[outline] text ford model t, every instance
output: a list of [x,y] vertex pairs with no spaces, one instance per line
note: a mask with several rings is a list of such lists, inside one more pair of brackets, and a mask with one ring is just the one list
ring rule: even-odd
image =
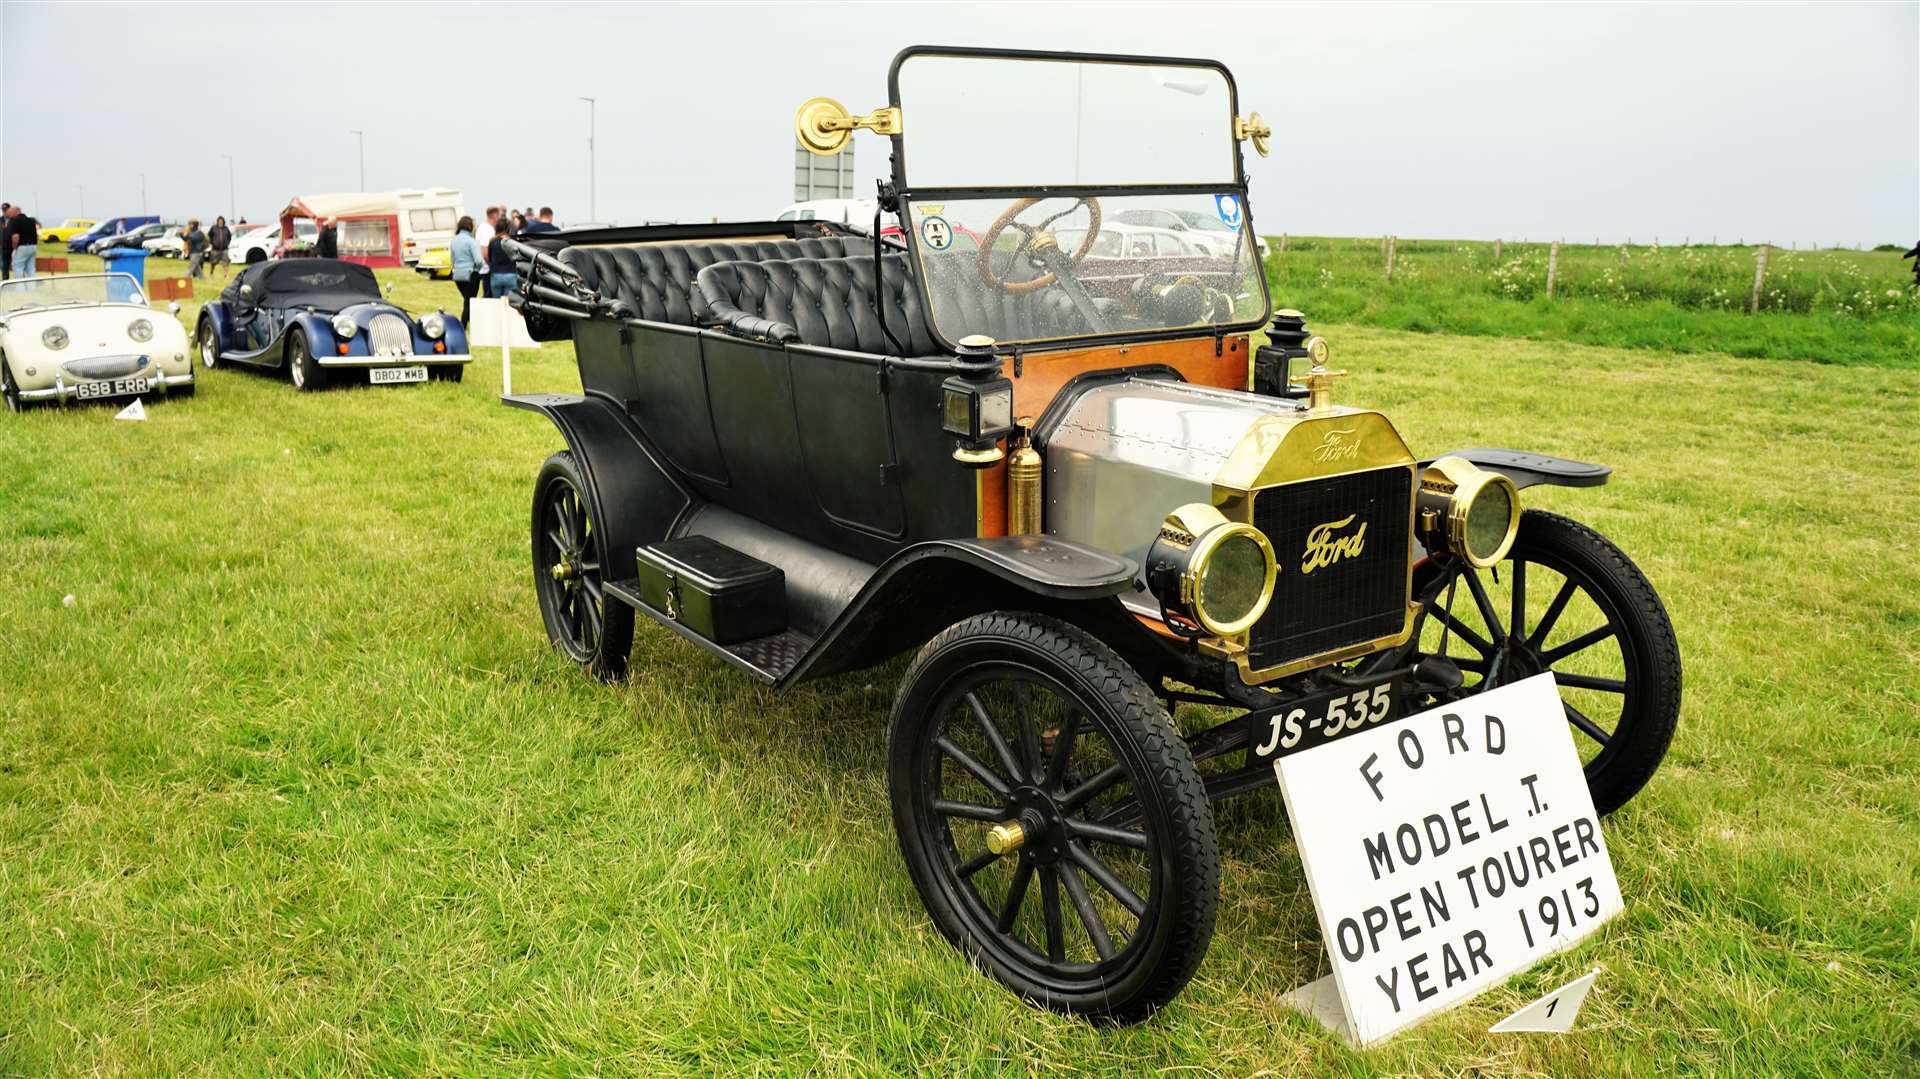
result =
[[[1579,523],[1520,507],[1525,486],[1601,484],[1607,468],[1502,449],[1419,457],[1379,411],[1333,403],[1325,346],[1293,311],[1271,312],[1247,205],[1242,140],[1264,152],[1268,129],[1240,109],[1229,73],[1212,62],[911,48],[894,62],[888,106],[861,117],[819,98],[796,119],[803,142],[833,153],[860,127],[890,138],[894,170],[881,199],[906,224],[904,249],[841,225],[796,221],[558,233],[519,247],[522,307],[536,336],[574,340],[585,393],[508,398],[553,420],[568,444],[539,471],[531,521],[538,604],[557,648],[602,678],[623,675],[637,613],[780,688],[915,650],[889,723],[888,778],[901,852],[936,925],[977,965],[1036,1003],[1085,1014],[1136,1020],[1176,995],[1197,967],[1213,931],[1219,868],[1211,802],[1274,782],[1273,758],[1543,670],[1556,673],[1598,807],[1616,809],[1652,776],[1676,724],[1681,666],[1671,626],[1650,584],[1621,551]],[[1231,241],[1140,251],[1098,239],[1152,209],[1214,218]]]

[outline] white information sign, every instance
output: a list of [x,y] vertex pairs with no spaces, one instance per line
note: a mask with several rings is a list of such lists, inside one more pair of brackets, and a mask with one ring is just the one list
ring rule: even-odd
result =
[[496,346],[502,349],[502,395],[512,395],[511,372],[511,349],[515,347],[529,348],[538,346],[527,330],[523,316],[503,298],[485,299],[475,297],[470,303],[470,323],[466,328],[470,347]]
[[1543,674],[1277,760],[1275,765],[1331,962],[1333,991],[1322,980],[1295,991],[1290,1000],[1360,1045],[1369,1044],[1471,997],[1585,937],[1623,908],[1618,886],[1552,674]]

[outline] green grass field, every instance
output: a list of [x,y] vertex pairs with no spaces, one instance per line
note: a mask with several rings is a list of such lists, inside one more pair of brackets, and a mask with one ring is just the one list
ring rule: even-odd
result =
[[1530,338],[1678,352],[1717,352],[1746,357],[1920,368],[1920,298],[1909,263],[1896,251],[1772,250],[1758,315],[1749,315],[1757,247],[1655,246],[1608,246],[1562,244],[1553,298],[1545,296],[1549,244],[1505,242],[1497,255],[1490,242],[1400,239],[1395,246],[1394,278],[1388,282],[1380,239],[1290,237],[1283,253],[1275,236],[1265,268],[1276,297],[1323,319],[1421,332]]
[[[147,423],[114,422],[112,406],[0,416],[0,1074],[27,1075],[1062,1073],[1799,1076],[1920,1074],[1920,750],[1920,383],[1910,366],[1842,366],[1363,327],[1282,290],[1332,342],[1348,378],[1339,397],[1386,409],[1417,451],[1506,444],[1616,465],[1609,487],[1529,492],[1529,502],[1581,517],[1627,548],[1665,594],[1688,667],[1681,729],[1661,774],[1606,826],[1628,911],[1582,946],[1374,1051],[1352,1052],[1278,999],[1324,970],[1313,912],[1276,792],[1222,807],[1223,903],[1210,957],[1176,1005],[1143,1026],[1113,1031],[1029,1009],[966,966],[929,925],[894,848],[882,776],[884,720],[901,662],[774,696],[665,632],[642,625],[628,684],[595,684],[548,650],[530,586],[526,520],[534,470],[560,439],[541,417],[500,407],[497,354],[487,349],[464,383],[297,394],[284,381],[243,370],[206,374],[195,400],[153,403]],[[1597,964],[1607,968],[1573,1035],[1491,1037],[1485,1027],[1524,1001]],[[569,345],[516,355],[516,390],[577,390]],[[453,287],[393,273],[403,304],[458,306]]]

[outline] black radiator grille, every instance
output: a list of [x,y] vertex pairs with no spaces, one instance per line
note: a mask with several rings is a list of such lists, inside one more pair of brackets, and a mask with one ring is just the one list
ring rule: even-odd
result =
[[[1254,497],[1253,522],[1272,543],[1280,566],[1271,606],[1249,633],[1249,666],[1260,669],[1397,633],[1403,628],[1410,543],[1411,468],[1387,467],[1263,490]],[[1310,534],[1322,525],[1334,559],[1303,573]],[[1357,553],[1339,542],[1355,536],[1364,523],[1364,538]]]

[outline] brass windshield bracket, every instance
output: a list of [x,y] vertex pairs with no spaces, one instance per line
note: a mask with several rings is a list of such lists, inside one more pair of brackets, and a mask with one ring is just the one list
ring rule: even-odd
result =
[[1235,117],[1234,130],[1236,140],[1245,141],[1250,140],[1255,151],[1263,158],[1269,156],[1269,144],[1271,129],[1256,110],[1245,118]]
[[816,97],[803,103],[795,113],[795,133],[803,146],[815,155],[830,156],[840,153],[848,143],[855,129],[868,129],[885,136],[900,135],[903,129],[901,109],[894,107],[878,108],[864,115],[853,115],[839,101],[830,98]]

